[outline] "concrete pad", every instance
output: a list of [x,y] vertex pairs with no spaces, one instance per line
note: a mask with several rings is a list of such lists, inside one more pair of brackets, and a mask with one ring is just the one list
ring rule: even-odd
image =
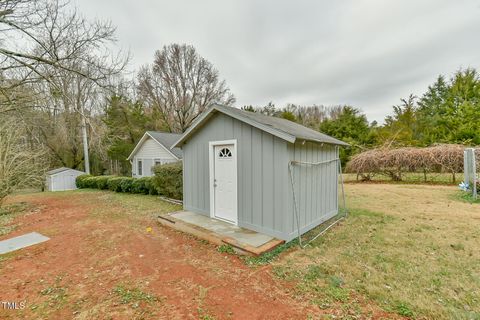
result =
[[32,232],[27,234],[8,239],[0,241],[0,254],[4,254],[7,253],[30,246],[44,242],[51,239],[47,237],[40,234],[36,232]]
[[191,212],[185,211],[177,212],[170,215],[172,217],[208,230],[226,237],[232,238],[241,244],[248,245],[254,247],[259,247],[274,239],[273,237],[253,231],[238,227],[223,221],[215,219]]
[[238,227],[229,223],[202,215],[187,211],[180,211],[159,215],[158,223],[170,227],[176,230],[190,234],[196,237],[210,242],[216,245],[221,245],[226,244],[230,245],[239,252],[258,256],[271,250],[284,242],[283,240],[277,239],[270,236],[253,231]]

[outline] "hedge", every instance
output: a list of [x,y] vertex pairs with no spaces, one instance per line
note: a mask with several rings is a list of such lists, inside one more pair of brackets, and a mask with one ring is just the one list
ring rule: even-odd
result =
[[182,162],[177,162],[155,166],[154,169],[155,176],[153,178],[153,182],[159,194],[163,195],[170,198],[181,200],[183,199],[183,173]]
[[76,178],[76,184],[78,188],[106,189],[117,192],[157,195],[162,195],[166,197],[181,200],[183,197],[183,172],[181,162],[168,164],[159,165],[154,168],[155,176],[151,177],[136,178],[115,176],[92,176],[87,174],[81,175]]

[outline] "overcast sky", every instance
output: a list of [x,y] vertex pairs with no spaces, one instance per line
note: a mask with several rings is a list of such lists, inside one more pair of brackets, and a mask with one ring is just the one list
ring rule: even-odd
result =
[[480,0],[389,0],[313,1],[195,0],[190,1],[178,0],[161,1],[157,0],[76,0],[77,7],[85,16],[111,20],[117,26],[118,46],[131,51],[133,58],[130,70],[152,61],[155,50],[171,43],[191,43],[202,56],[214,64],[236,97],[238,106],[249,105],[264,105],[271,101],[281,108],[288,103],[305,104],[350,104],[363,110],[370,120],[382,121],[385,115],[391,112],[392,106],[411,93],[421,95],[440,73],[449,76],[460,67],[480,67]]

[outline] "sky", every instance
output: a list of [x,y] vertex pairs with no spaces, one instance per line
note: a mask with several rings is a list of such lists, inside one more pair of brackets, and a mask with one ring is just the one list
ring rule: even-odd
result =
[[141,66],[153,62],[154,51],[172,43],[184,43],[193,45],[201,55],[213,64],[236,97],[236,106],[252,105],[263,106],[272,101],[278,108],[290,103],[305,105],[317,104],[330,105],[349,104],[362,110],[370,121],[375,120],[381,123],[386,115],[391,113],[392,107],[410,94],[421,95],[440,73],[448,77],[461,68],[480,68],[480,0],[338,0],[255,1],[251,0],[135,0],[74,0],[77,9],[87,17],[111,21],[117,28],[118,47],[129,51],[132,56],[130,68],[132,73]]

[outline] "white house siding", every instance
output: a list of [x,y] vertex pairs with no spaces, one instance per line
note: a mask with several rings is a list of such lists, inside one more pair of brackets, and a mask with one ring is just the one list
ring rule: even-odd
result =
[[[179,161],[171,155],[167,149],[151,138],[147,138],[137,151],[133,158],[132,167],[132,176],[137,178],[144,177],[153,176],[152,168],[155,164],[155,160],[160,162],[161,164]],[[142,175],[138,175],[138,169],[137,165],[139,160],[142,160]]]

